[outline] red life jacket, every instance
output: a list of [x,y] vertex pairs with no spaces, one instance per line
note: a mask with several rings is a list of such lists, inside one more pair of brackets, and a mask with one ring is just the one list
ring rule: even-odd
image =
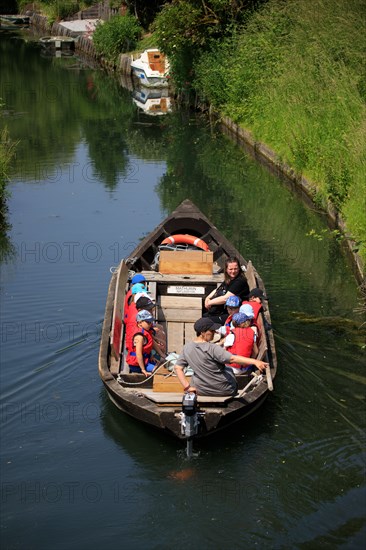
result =
[[132,301],[128,309],[128,313],[124,320],[125,326],[125,349],[131,349],[132,343],[132,337],[136,331],[137,324],[136,321],[136,316],[138,312],[134,301]]
[[147,365],[149,361],[151,353],[153,346],[153,340],[150,331],[137,327],[132,336],[131,348],[128,350],[128,354],[126,360],[128,365],[140,367],[139,366],[136,354],[136,348],[133,343],[134,336],[140,334],[144,336],[143,345],[143,349],[142,349],[144,364]]
[[127,350],[132,349],[132,342],[134,334],[138,331],[138,328],[136,320],[136,315],[135,318],[130,320],[130,322],[127,322],[125,326],[125,349]]
[[231,328],[230,327],[233,315],[231,315],[233,314],[229,315],[225,322],[226,336],[230,334],[231,330]]
[[250,305],[253,309],[254,313],[254,320],[256,321],[260,311],[262,310],[262,304],[255,301],[243,301],[241,305],[246,305],[246,304]]
[[[249,327],[243,328],[237,327],[232,330],[235,337],[235,340],[233,345],[227,348],[227,351],[233,355],[238,355],[250,358],[253,350],[254,336],[253,330]],[[230,363],[230,366],[236,368],[240,368],[243,366],[236,363]]]
[[124,302],[124,321],[126,324],[126,320],[129,314],[129,310],[132,304],[134,304],[133,298],[132,295],[132,289],[130,288],[126,294]]

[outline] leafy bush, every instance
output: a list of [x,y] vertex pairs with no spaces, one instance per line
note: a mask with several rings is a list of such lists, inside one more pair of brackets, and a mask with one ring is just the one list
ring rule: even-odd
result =
[[120,53],[131,51],[135,48],[137,41],[142,31],[141,27],[137,20],[134,16],[128,14],[124,16],[116,16],[103,24],[98,24],[93,34],[93,41],[97,52],[110,60],[116,60]]
[[[191,87],[193,72],[193,68],[198,56],[215,45],[217,40],[221,40],[232,35],[237,27],[245,21],[254,6],[262,2],[264,0],[204,0],[174,0],[170,3],[167,3],[155,19],[153,27],[156,33],[159,48],[168,56],[171,68],[170,74],[173,79],[177,89],[181,91]],[[217,53],[217,48],[213,47]]]

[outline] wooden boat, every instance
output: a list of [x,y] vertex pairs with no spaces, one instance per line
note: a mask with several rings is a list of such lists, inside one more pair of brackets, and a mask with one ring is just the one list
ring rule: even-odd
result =
[[158,49],[147,49],[136,59],[131,62],[131,69],[134,76],[138,78],[141,86],[157,88],[160,87],[168,87],[169,84],[167,76],[169,69],[169,64],[165,56]]
[[[257,357],[271,364],[266,375],[255,375],[252,379],[247,375],[238,376],[238,394],[234,397],[223,396],[215,397],[198,396],[193,422],[194,430],[189,429],[190,418],[183,402],[183,389],[176,376],[164,366],[156,370],[154,375],[148,378],[141,374],[132,374],[125,363],[123,318],[124,299],[131,277],[136,273],[142,273],[146,279],[151,297],[156,303],[155,316],[167,335],[167,348],[169,352],[180,352],[185,342],[190,341],[194,336],[193,323],[202,316],[204,297],[222,282],[225,260],[232,256],[238,257],[244,269],[250,289],[258,287],[265,293],[264,284],[251,262],[247,262],[230,243],[190,200],[185,200],[137,246],[130,256],[122,260],[112,276],[109,288],[99,354],[99,373],[111,400],[120,410],[145,423],[187,441],[215,433],[241,420],[258,409],[266,399],[276,374],[277,360],[269,310],[265,302],[262,316],[261,341]],[[160,245],[165,238],[179,234],[188,234],[202,239],[208,246],[208,251],[186,245],[165,249]]]
[[29,27],[30,22],[30,18],[29,16],[17,15],[13,15],[3,14],[5,15],[0,15],[0,28],[6,29],[23,28]]

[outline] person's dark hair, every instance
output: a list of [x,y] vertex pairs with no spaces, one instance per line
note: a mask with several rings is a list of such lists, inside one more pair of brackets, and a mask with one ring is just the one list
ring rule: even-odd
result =
[[224,275],[224,279],[226,284],[229,284],[232,279],[228,276],[227,271],[227,267],[229,263],[236,263],[239,269],[239,273],[237,277],[240,277],[245,278],[241,267],[239,259],[237,257],[233,256],[234,257],[228,257],[225,262]]

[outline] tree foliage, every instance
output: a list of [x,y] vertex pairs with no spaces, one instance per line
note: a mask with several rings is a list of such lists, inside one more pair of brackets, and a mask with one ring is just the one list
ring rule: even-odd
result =
[[213,39],[221,38],[231,34],[237,25],[243,24],[254,8],[264,2],[259,0],[174,0],[170,3],[165,5],[155,22],[155,28],[168,55],[172,49],[177,47],[177,41],[185,47],[209,47]]
[[166,0],[124,0],[124,4],[128,7],[129,12],[134,15],[139,21],[143,28],[147,30],[153,21],[157,14],[167,2]]
[[264,1],[256,0],[174,0],[170,3],[166,4],[155,20],[154,25],[159,47],[169,58],[172,69],[172,76],[178,89],[185,89],[192,79],[194,62],[203,51],[209,50],[214,47],[217,40],[222,40],[236,32],[237,27],[243,24],[255,7]]
[[103,24],[98,24],[93,34],[93,41],[97,52],[109,59],[115,60],[120,53],[131,51],[136,47],[137,40],[143,30],[135,17],[127,13],[125,16],[116,16]]

